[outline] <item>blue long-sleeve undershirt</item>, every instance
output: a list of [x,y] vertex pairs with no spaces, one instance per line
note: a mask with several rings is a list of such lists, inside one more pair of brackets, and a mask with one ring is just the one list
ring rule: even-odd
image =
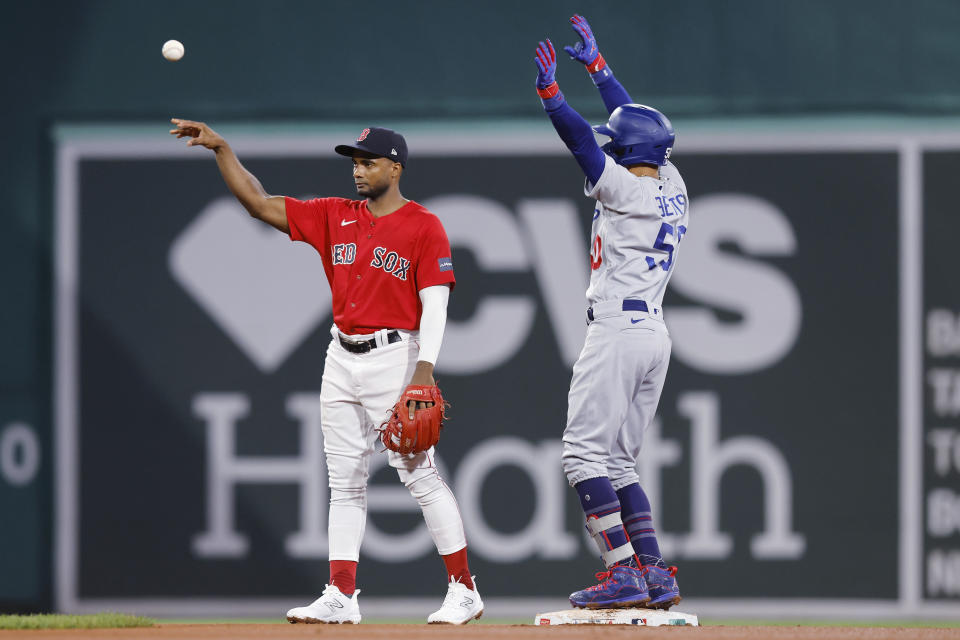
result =
[[[552,109],[547,108],[547,112],[560,137],[571,151],[587,178],[592,184],[596,184],[602,174],[605,164],[605,155],[597,144],[591,126],[560,96],[560,106]],[[632,99],[626,90],[613,74],[609,66],[591,76],[609,114],[624,104],[633,103]]]
[[[633,103],[633,101],[628,93],[615,77],[608,67],[592,76],[603,74],[604,78],[598,80],[594,77],[594,82],[600,94],[608,113],[612,113],[616,108],[624,104]],[[604,71],[608,71],[605,75]]]
[[564,100],[558,107],[547,112],[559,136],[571,151],[587,178],[592,184],[596,184],[602,174],[605,164],[605,155],[596,142],[593,131],[587,121]]

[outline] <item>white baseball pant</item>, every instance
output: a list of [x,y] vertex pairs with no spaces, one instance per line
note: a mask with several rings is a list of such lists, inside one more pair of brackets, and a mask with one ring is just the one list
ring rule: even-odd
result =
[[[357,561],[366,521],[366,488],[368,483],[370,456],[377,454],[379,440],[376,430],[385,420],[412,376],[419,354],[416,332],[399,331],[403,340],[391,344],[386,341],[387,329],[372,335],[347,336],[361,341],[376,337],[379,346],[366,353],[356,354],[342,348],[339,339],[339,331],[335,325],[331,331],[333,338],[327,351],[321,389],[322,428],[330,488],[329,535],[329,559]],[[389,450],[385,452],[390,466],[396,468],[400,479],[420,505],[427,527],[440,554],[446,555],[466,547],[466,542],[461,517],[453,493],[440,476],[434,462],[432,448],[424,453],[403,455]]]

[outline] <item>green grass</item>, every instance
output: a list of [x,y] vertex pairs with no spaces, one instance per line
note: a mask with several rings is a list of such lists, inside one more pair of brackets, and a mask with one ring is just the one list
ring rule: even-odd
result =
[[149,627],[155,624],[154,620],[147,618],[125,614],[113,613],[98,613],[100,614],[84,615],[39,614],[29,615],[0,615],[0,630],[51,629],[77,629]]

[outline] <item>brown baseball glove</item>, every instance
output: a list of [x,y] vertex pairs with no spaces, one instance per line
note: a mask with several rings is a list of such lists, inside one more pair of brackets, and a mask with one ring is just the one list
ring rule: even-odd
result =
[[[408,385],[399,399],[390,412],[390,416],[380,427],[380,441],[390,450],[403,454],[418,453],[427,450],[438,442],[440,434],[446,415],[447,404],[437,386],[421,385]],[[432,406],[416,409],[411,420],[409,404],[411,401],[418,403],[433,403]]]

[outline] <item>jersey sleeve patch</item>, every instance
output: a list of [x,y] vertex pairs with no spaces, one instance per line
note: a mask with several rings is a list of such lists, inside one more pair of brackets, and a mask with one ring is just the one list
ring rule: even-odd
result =
[[440,220],[430,213],[424,220],[419,232],[418,252],[416,257],[415,282],[418,290],[434,285],[449,284],[452,290],[455,283],[455,278],[450,244]]

